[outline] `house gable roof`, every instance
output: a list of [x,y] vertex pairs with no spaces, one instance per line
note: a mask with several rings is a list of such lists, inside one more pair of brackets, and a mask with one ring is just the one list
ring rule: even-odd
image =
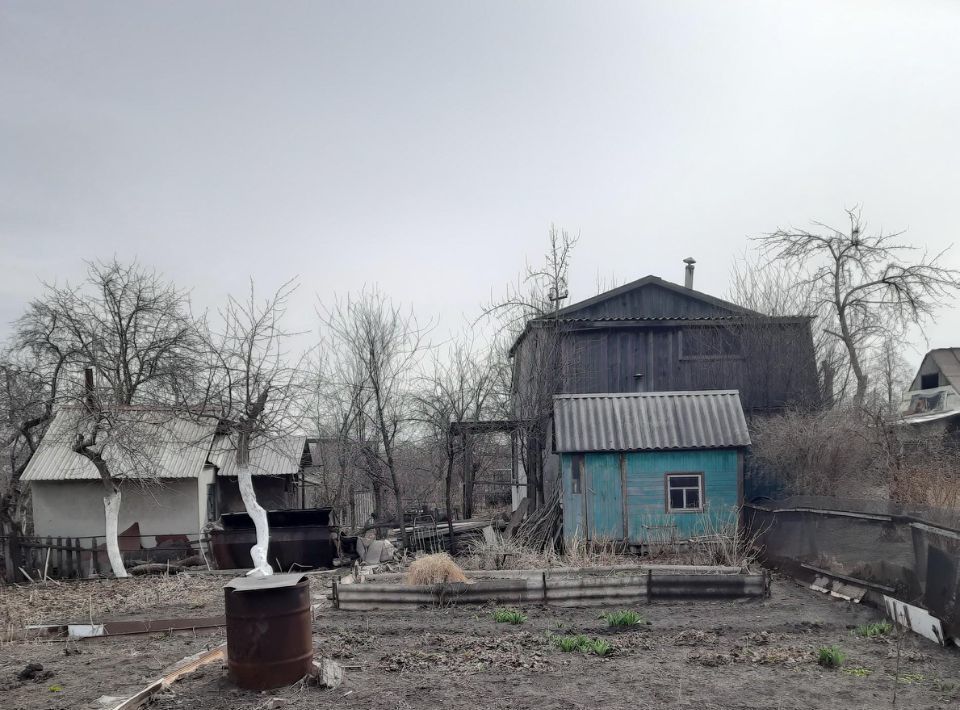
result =
[[534,327],[554,322],[568,323],[587,322],[610,326],[629,323],[645,323],[666,325],[672,322],[719,321],[749,318],[761,318],[768,321],[790,322],[808,320],[804,317],[772,319],[760,313],[713,296],[666,281],[654,275],[650,275],[560,309],[554,314],[529,320],[510,348],[511,356],[525,337]]
[[[672,283],[653,275],[648,275],[642,278],[576,303],[566,306],[557,312],[557,317],[572,317],[587,310],[595,310],[597,306],[618,300],[631,293],[642,290],[662,289],[683,299],[707,306],[702,315],[761,316],[761,314],[716,297]],[[687,313],[653,313],[633,312],[617,314],[621,317],[688,317]]]
[[920,373],[929,372],[931,363],[936,367],[949,385],[953,387],[956,391],[960,393],[960,348],[954,347],[950,348],[942,348],[930,350],[924,357],[912,383],[910,390],[920,390]]
[[[114,421],[119,427],[113,437],[107,434],[102,454],[114,476],[121,479],[167,479],[196,478],[206,462],[216,429],[216,422],[200,423],[190,418],[177,415],[167,410],[138,407],[123,408]],[[23,481],[101,480],[94,464],[73,450],[83,411],[76,407],[63,407],[54,417],[22,476]]]

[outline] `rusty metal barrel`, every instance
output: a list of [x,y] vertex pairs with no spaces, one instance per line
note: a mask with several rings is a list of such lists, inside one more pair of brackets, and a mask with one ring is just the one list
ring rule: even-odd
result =
[[311,599],[307,578],[298,574],[276,574],[265,578],[237,577],[225,586],[225,609],[227,640],[228,679],[240,687],[252,690],[264,690],[290,685],[310,673],[313,657]]

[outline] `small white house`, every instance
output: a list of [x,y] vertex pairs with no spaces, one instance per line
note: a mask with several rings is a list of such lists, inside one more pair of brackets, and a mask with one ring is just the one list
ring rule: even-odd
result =
[[[157,536],[196,537],[208,521],[215,520],[221,513],[243,511],[236,478],[235,446],[228,436],[217,434],[216,422],[203,423],[159,409],[131,407],[124,419],[124,446],[106,445],[103,455],[113,476],[121,481],[121,502],[118,527],[121,532],[137,525],[143,547],[153,547]],[[66,407],[57,413],[21,479],[30,486],[34,534],[43,537],[104,537],[104,487],[95,465],[72,450],[79,410]],[[299,503],[299,477],[306,441],[304,435],[293,435],[256,443],[251,448],[251,465],[258,499],[266,509],[296,507]]]
[[925,430],[940,429],[945,432],[956,428],[960,414],[960,348],[942,348],[929,351],[925,356],[908,391],[904,394],[899,411],[898,424],[921,427]]

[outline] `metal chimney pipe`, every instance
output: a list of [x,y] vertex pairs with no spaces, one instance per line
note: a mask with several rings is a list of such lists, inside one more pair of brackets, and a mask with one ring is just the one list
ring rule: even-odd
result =
[[694,267],[696,260],[692,257],[688,257],[683,260],[686,265],[685,272],[685,279],[684,286],[689,289],[693,289],[694,277]]

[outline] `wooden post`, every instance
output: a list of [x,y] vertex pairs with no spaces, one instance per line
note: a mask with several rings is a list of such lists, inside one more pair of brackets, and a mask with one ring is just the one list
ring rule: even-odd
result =
[[5,569],[5,579],[11,583],[16,582],[17,568],[21,559],[22,552],[20,546],[20,540],[14,525],[10,525],[6,540]]
[[474,486],[473,475],[472,437],[465,430],[462,435],[463,445],[463,513],[464,519],[470,519],[473,515],[473,490]]
[[89,576],[91,577],[99,573],[99,568],[98,547],[97,538],[93,537],[91,541],[91,562]]
[[74,558],[74,563],[73,570],[76,577],[83,578],[82,561],[82,547],[79,538],[73,538]]
[[57,541],[57,553],[54,560],[55,568],[57,571],[58,576],[63,577],[65,572],[63,538],[58,536]]

